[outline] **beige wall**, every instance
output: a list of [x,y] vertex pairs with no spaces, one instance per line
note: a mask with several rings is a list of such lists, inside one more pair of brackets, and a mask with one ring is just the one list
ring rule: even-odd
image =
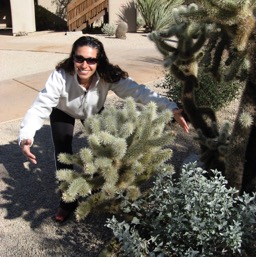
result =
[[39,3],[37,4],[45,8],[49,11],[53,13],[56,13],[57,5],[54,3],[52,3],[52,0],[38,0],[37,2]]
[[12,32],[15,36],[18,33],[23,32],[27,33],[36,31],[35,21],[35,17],[34,0],[10,0],[12,16]]
[[133,9],[134,1],[132,0],[109,0],[109,24],[113,24],[117,25],[120,21],[119,15],[123,13],[124,14],[125,14],[126,21],[128,24],[128,31],[131,32],[136,32],[137,28],[136,21],[136,11],[134,7]]

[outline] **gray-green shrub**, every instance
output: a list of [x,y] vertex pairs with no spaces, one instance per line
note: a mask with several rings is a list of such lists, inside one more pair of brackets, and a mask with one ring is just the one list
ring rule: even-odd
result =
[[108,36],[114,36],[115,34],[116,29],[115,25],[111,24],[107,24],[109,23],[105,24],[104,24],[101,30],[103,34],[106,34]]
[[[198,76],[200,82],[198,86],[195,90],[195,99],[198,106],[207,106],[211,108],[215,111],[218,111],[227,106],[233,100],[238,97],[240,93],[244,86],[244,83],[237,80],[227,82],[223,80],[218,83],[211,73],[207,72],[204,68],[200,68]],[[182,82],[169,73],[165,73],[164,80],[157,84],[156,87],[158,87],[166,89],[166,93],[167,97],[178,103],[181,102],[181,98],[183,86]]]
[[123,208],[124,211],[133,217],[131,222],[123,221],[119,223],[115,217],[107,221],[107,226],[112,229],[116,238],[121,242],[124,253],[124,256],[174,256],[198,256],[202,257],[211,256],[235,256],[241,252],[245,245],[250,245],[253,231],[252,226],[256,221],[255,212],[256,214],[255,196],[251,196],[244,194],[241,198],[236,195],[237,191],[233,188],[227,188],[227,182],[220,172],[216,171],[212,171],[213,176],[207,179],[206,172],[195,164],[197,163],[191,163],[183,166],[182,172],[180,178],[175,180],[171,174],[161,174],[157,177],[154,185],[146,197],[140,198],[133,203],[127,203]]

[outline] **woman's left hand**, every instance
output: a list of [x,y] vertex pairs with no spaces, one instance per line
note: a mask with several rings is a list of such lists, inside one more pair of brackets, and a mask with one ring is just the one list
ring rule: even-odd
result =
[[174,119],[178,122],[179,125],[183,128],[186,133],[189,133],[189,129],[188,125],[186,121],[182,115],[182,109],[174,109],[173,112]]

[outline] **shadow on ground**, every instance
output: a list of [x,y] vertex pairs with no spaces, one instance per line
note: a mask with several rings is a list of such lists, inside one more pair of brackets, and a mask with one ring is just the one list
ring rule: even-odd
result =
[[[111,231],[105,227],[106,215],[89,215],[85,220],[78,222],[73,217],[62,226],[53,221],[52,217],[58,205],[58,200],[57,185],[55,177],[55,169],[53,151],[49,125],[44,127],[36,134],[35,143],[32,149],[38,160],[37,166],[28,163],[22,154],[20,149],[15,141],[0,146],[0,199],[0,209],[2,213],[6,213],[3,219],[11,221],[17,231],[17,237],[20,232],[20,234],[15,253],[19,253],[23,256],[88,256],[96,257],[106,241],[111,235]],[[81,147],[85,139],[81,137],[81,132],[76,132],[74,139],[74,152]],[[14,250],[9,249],[7,254],[14,254]],[[15,231],[12,231],[13,239],[16,240]],[[31,247],[37,248],[36,254]],[[24,239],[24,230],[26,234]]]
[[6,145],[0,145],[0,151],[1,155],[0,160],[4,167],[4,172],[2,172],[2,181],[5,185],[3,190],[1,192],[1,197],[6,201],[0,205],[0,208],[5,208],[7,211],[6,219],[14,219],[18,217],[22,217],[28,222],[30,222],[31,228],[36,228],[52,213],[52,209],[56,206],[57,198],[56,192],[55,173],[52,144],[51,142],[49,128],[48,126],[44,126],[38,133],[35,144],[32,149],[33,153],[38,157],[38,165],[33,165],[26,161],[26,157],[22,155],[21,150],[18,146],[16,141],[13,141]]

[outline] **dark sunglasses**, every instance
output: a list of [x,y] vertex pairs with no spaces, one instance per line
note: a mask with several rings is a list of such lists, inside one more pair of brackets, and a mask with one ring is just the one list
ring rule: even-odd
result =
[[96,58],[92,58],[88,57],[90,58],[85,58],[82,56],[78,55],[74,55],[73,58],[75,62],[79,63],[83,63],[85,60],[88,65],[93,65],[97,63],[98,59]]

